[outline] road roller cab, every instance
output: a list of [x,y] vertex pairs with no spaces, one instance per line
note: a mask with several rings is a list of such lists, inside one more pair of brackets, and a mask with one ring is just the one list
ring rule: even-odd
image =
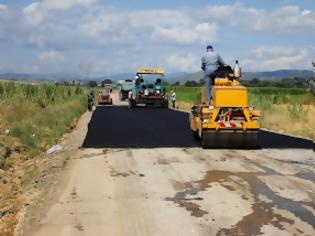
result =
[[194,136],[201,139],[203,148],[256,148],[257,146],[258,133],[260,128],[260,111],[248,104],[248,89],[240,84],[239,81],[240,77],[236,77],[231,67],[224,66],[219,68],[215,74],[214,83],[211,90],[211,97],[210,101],[206,101],[205,94],[205,87],[202,88],[201,97],[201,104],[192,107],[190,117],[190,126]]

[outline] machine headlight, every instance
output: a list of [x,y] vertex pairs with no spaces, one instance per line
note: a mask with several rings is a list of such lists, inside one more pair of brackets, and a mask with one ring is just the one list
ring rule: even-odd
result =
[[214,110],[214,106],[210,105],[208,108],[211,110]]

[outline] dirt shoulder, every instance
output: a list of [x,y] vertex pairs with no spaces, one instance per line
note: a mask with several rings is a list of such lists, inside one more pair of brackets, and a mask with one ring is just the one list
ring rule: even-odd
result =
[[15,217],[16,221],[11,223],[17,224],[14,235],[23,235],[23,232],[41,216],[51,204],[51,200],[60,193],[63,188],[70,170],[72,169],[71,159],[72,159],[79,155],[80,150],[79,149],[86,135],[88,124],[91,118],[92,113],[86,112],[78,121],[76,127],[69,133],[65,134],[59,143],[63,147],[62,151],[51,155],[44,154],[36,159],[33,164],[34,167],[29,167],[31,171],[30,176],[31,182],[23,192],[22,196],[20,198],[20,206]]

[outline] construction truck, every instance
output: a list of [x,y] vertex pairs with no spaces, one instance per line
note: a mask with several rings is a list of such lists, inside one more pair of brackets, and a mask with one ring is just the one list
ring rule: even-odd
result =
[[108,104],[112,105],[113,101],[112,96],[112,84],[105,84],[103,88],[99,91],[98,98],[98,103],[99,105],[104,104]]
[[205,91],[205,87],[202,88],[201,97],[201,104],[192,107],[191,112],[189,117],[191,129],[195,138],[201,139],[202,147],[205,148],[231,148],[252,149],[258,147],[258,135],[260,128],[260,111],[248,104],[248,89],[240,84],[239,82],[241,74],[239,69],[237,73],[229,66],[223,65],[218,68],[213,77],[214,83],[210,92],[211,96],[210,101],[206,101]]
[[312,61],[313,71],[313,77],[311,81],[310,82],[310,90],[313,95],[315,95],[315,61]]
[[122,101],[128,99],[128,95],[129,91],[131,91],[134,85],[133,81],[131,80],[121,80],[119,81],[118,81],[117,85],[119,92],[119,99]]
[[134,107],[138,105],[144,105],[152,107],[157,107],[168,108],[168,100],[166,96],[166,91],[164,83],[165,77],[165,73],[164,69],[160,68],[138,68],[136,78],[134,81],[134,86],[132,90],[131,107]]

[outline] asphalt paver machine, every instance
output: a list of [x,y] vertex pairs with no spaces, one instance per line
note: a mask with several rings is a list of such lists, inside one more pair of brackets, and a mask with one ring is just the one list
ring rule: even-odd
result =
[[157,107],[168,108],[168,99],[166,96],[166,90],[164,82],[165,78],[165,73],[164,69],[160,68],[137,68],[137,74],[132,91],[132,107],[139,105],[145,105],[149,107]]

